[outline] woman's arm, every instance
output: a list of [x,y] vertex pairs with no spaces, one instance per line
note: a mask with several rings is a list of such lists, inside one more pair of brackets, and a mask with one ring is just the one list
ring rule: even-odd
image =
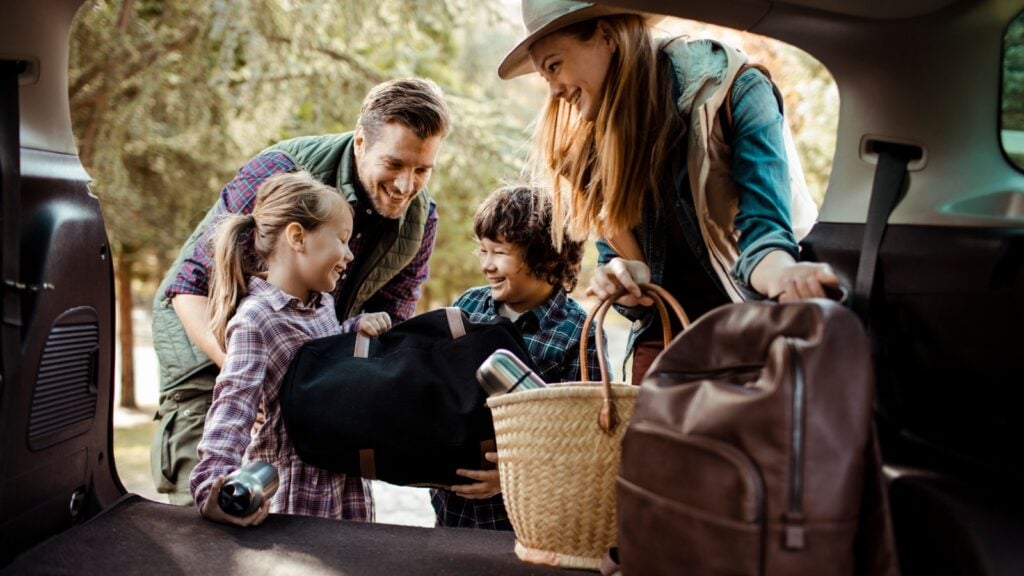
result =
[[732,175],[740,189],[738,213],[734,224],[740,233],[739,246],[742,254],[732,272],[740,281],[762,295],[784,301],[824,296],[823,285],[838,285],[838,279],[827,264],[798,262],[799,248],[791,226],[791,197],[788,160],[785,149],[783,117],[770,81],[757,69],[750,69],[739,76],[734,84],[732,140]]

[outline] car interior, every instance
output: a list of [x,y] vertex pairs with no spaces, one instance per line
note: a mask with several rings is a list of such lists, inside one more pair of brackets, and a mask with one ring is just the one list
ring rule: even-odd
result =
[[[1008,27],[1024,27],[1022,0],[613,0],[600,2],[750,31],[791,44],[822,62],[833,75],[840,93],[838,136],[829,184],[817,225],[802,243],[802,259],[830,263],[851,291],[853,307],[866,322],[874,345],[876,384],[876,416],[900,564],[903,574],[1009,575],[1024,572],[1024,499],[1019,488],[1024,476],[1018,450],[1024,437],[1024,363],[1016,362],[1024,344],[1018,328],[1024,323],[1024,169],[1003,146],[1004,60]],[[112,453],[115,307],[112,265],[101,209],[78,157],[70,123],[67,71],[68,31],[82,0],[0,1],[0,221],[2,225],[3,320],[0,330],[0,570],[4,573],[169,572],[270,573],[287,569],[313,573],[544,574],[564,571],[519,563],[512,553],[512,535],[349,523],[283,516],[243,538],[230,528],[203,521],[195,511],[149,501],[125,492]]]

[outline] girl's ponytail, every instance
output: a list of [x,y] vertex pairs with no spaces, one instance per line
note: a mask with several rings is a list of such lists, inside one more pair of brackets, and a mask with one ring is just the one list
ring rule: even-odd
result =
[[250,215],[231,214],[222,220],[217,228],[214,250],[214,264],[212,272],[209,299],[210,327],[218,344],[222,349],[226,349],[226,329],[228,321],[234,314],[240,301],[247,294],[246,273],[243,260],[247,257],[246,243],[256,233],[258,226],[254,217]]

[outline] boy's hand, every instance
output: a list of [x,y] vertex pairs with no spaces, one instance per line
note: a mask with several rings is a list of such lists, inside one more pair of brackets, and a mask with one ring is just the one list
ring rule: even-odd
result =
[[[453,485],[451,491],[464,498],[473,500],[489,498],[501,493],[499,473],[497,469],[489,470],[472,470],[458,469],[456,474],[479,481],[473,484]],[[486,452],[485,456],[486,460],[496,464],[498,460],[497,452]]]
[[378,312],[374,313],[364,313],[359,320],[359,332],[364,335],[370,337],[375,337],[380,335],[390,329],[392,325],[390,317],[387,312]]
[[614,258],[607,264],[596,269],[593,274],[586,292],[587,296],[594,296],[601,300],[605,299],[616,293],[620,288],[624,288],[629,292],[617,300],[617,304],[628,307],[633,307],[638,305],[649,306],[653,305],[653,299],[643,296],[639,286],[640,283],[649,283],[651,279],[650,269],[645,262],[634,260],[626,260],[622,258]]
[[225,476],[218,476],[213,482],[210,494],[200,511],[203,517],[212,521],[244,527],[251,526],[256,526],[263,522],[269,514],[270,498],[273,493],[267,495],[259,510],[246,517],[233,516],[223,511],[218,504],[219,492],[225,481]]

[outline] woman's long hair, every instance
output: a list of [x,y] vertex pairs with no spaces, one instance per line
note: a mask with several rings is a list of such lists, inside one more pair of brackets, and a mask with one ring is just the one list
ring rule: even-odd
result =
[[247,277],[254,276],[266,277],[266,265],[284,229],[294,221],[308,231],[313,231],[342,212],[353,213],[350,205],[333,187],[323,184],[308,173],[299,171],[278,174],[266,179],[258,190],[252,215],[228,214],[218,225],[214,242],[214,259],[209,297],[210,327],[219,345],[225,350],[227,323],[234,314],[240,301],[247,294]]
[[561,246],[563,230],[567,230],[572,239],[583,241],[591,231],[607,236],[630,230],[641,222],[646,196],[657,202],[659,180],[669,152],[684,131],[670,91],[671,79],[666,68],[659,65],[657,48],[642,15],[623,15],[579,23],[558,32],[586,41],[601,31],[598,23],[603,22],[618,48],[610,63],[596,120],[591,122],[581,119],[569,103],[561,98],[551,98],[537,121],[531,164],[534,177],[552,181],[554,207],[552,233],[556,246]]

